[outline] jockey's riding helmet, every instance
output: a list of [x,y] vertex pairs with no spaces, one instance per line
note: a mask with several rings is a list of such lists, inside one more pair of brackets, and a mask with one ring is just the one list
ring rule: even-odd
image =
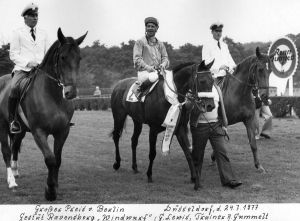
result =
[[155,24],[158,28],[159,24],[159,23],[157,19],[153,17],[149,17],[145,18],[145,22],[144,20],[145,23],[145,27],[148,23],[152,23]]

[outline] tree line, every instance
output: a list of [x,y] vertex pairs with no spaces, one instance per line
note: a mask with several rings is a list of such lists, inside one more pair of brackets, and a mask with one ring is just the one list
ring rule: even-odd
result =
[[[126,43],[122,43],[118,46],[107,47],[97,39],[92,45],[81,48],[81,55],[82,59],[80,65],[80,69],[78,79],[78,87],[85,88],[95,87],[96,85],[102,88],[108,88],[113,87],[116,82],[124,78],[136,76],[136,72],[133,67],[133,49],[135,42],[134,40],[130,40]],[[168,42],[164,42],[170,59],[170,69],[182,63],[191,62],[199,63],[202,59],[202,45],[197,46],[187,43],[176,49]],[[271,42],[252,42],[243,44],[235,41],[229,37],[225,37],[224,40],[227,44],[234,60],[237,64],[247,57],[255,53],[255,49],[258,45],[262,53],[267,53]],[[7,45],[3,45],[0,51],[0,75],[2,75],[10,73],[13,67],[13,63],[9,60],[9,44]],[[300,87],[300,68],[299,65],[294,76],[294,83],[295,87]],[[300,34],[296,35],[289,34],[288,37],[290,37],[295,43],[299,52],[300,46]]]

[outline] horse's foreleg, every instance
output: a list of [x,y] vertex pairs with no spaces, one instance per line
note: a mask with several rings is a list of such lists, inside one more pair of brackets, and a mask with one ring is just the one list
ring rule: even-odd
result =
[[132,154],[132,168],[135,173],[138,173],[136,158],[136,150],[138,143],[138,139],[141,133],[142,129],[142,124],[135,120],[133,120],[134,122],[134,131],[133,135],[131,139]]
[[11,166],[11,150],[8,143],[8,135],[5,131],[4,129],[2,130],[0,130],[0,135],[1,149],[4,161],[6,166],[7,172],[7,179],[8,187],[11,189],[13,189],[17,187],[18,186],[16,183],[15,178],[12,171]]
[[15,178],[20,176],[19,172],[18,155],[20,151],[22,140],[24,137],[26,133],[24,130],[23,132],[14,135],[11,140],[11,148],[13,156],[12,159],[11,164],[12,172]]
[[258,154],[256,141],[255,136],[255,123],[254,119],[252,119],[245,123],[244,123],[246,127],[250,146],[253,154],[255,167],[257,168],[259,172],[264,173],[266,172],[262,165],[260,163],[258,158]]
[[47,134],[43,131],[39,129],[32,131],[32,133],[35,141],[37,145],[40,149],[41,150],[44,157],[45,163],[48,169],[47,187],[45,191],[45,198],[50,201],[56,200],[57,194],[56,190],[57,186],[55,176],[56,160],[54,155],[52,151],[51,151],[47,141],[48,134]]
[[149,156],[149,160],[150,160],[147,172],[148,181],[149,183],[153,182],[152,175],[152,169],[154,160],[156,156],[156,143],[157,139],[158,131],[156,128],[152,127],[150,127],[149,138],[150,147]]
[[54,175],[56,187],[58,187],[58,179],[59,169],[61,165],[61,158],[63,146],[69,134],[70,127],[69,127],[64,130],[61,131],[61,132],[54,135],[54,152],[56,163],[54,173]]
[[192,149],[188,138],[187,131],[183,126],[179,126],[177,130],[177,131],[176,135],[179,143],[185,155],[186,159],[188,163],[191,174],[191,181],[194,182],[195,182],[196,177],[196,173],[194,164],[192,159],[191,150]]

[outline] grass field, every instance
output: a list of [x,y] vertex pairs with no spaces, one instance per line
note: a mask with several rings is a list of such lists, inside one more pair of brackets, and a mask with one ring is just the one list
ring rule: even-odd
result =
[[[300,152],[299,148],[300,132],[300,120],[291,118],[279,119],[274,119],[272,140],[258,140],[259,158],[267,173],[263,174],[258,173],[254,166],[252,154],[247,140],[245,127],[241,124],[229,127],[230,141],[227,145],[228,154],[237,177],[243,181],[243,185],[234,190],[221,186],[217,168],[210,165],[211,146],[207,146],[202,173],[202,180],[203,188],[194,192],[193,185],[189,182],[190,173],[183,153],[175,137],[172,144],[170,156],[162,156],[160,149],[163,133],[159,136],[157,144],[157,155],[154,163],[153,172],[154,183],[148,184],[146,173],[148,165],[148,126],[144,124],[144,129],[141,135],[137,153],[139,174],[133,174],[131,167],[131,153],[130,142],[133,126],[131,118],[127,119],[127,127],[120,141],[120,148],[122,160],[121,167],[118,171],[114,171],[112,166],[114,162],[114,145],[112,140],[108,135],[112,129],[113,121],[111,111],[76,111],[73,120],[76,126],[72,128],[63,150],[62,163],[60,171],[58,197],[55,203],[187,203],[241,203],[245,202],[268,203],[300,203]],[[48,203],[44,198],[44,188],[46,184],[47,171],[42,154],[34,142],[31,134],[27,134],[23,142],[19,163],[21,177],[16,180],[19,186],[15,193],[7,189],[5,165],[3,160],[0,161],[0,187],[1,193],[0,204],[27,204]],[[53,143],[52,137],[48,142]]]

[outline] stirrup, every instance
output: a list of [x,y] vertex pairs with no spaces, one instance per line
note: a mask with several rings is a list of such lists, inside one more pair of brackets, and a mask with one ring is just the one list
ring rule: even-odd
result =
[[10,125],[9,130],[10,128],[10,133],[13,134],[17,134],[22,132],[21,126],[19,122],[15,120],[11,122]]

